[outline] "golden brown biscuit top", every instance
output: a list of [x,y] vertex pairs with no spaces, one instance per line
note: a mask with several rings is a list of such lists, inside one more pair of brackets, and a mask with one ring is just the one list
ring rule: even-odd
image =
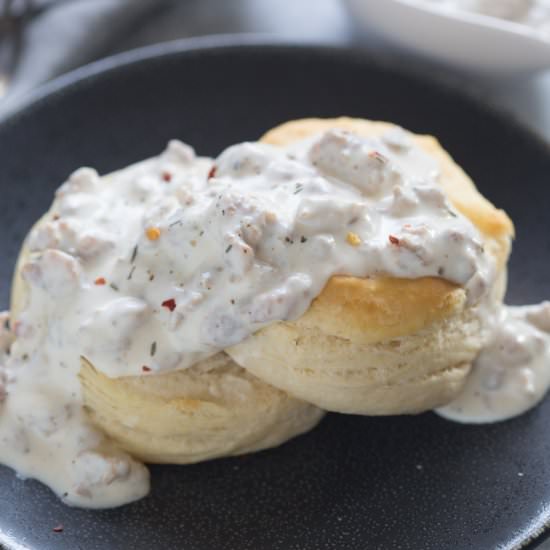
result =
[[[293,324],[301,328],[316,327],[328,334],[346,338],[363,343],[372,343],[411,334],[460,311],[467,305],[464,290],[447,280],[432,277],[417,279],[398,279],[390,277],[377,277],[363,278],[336,276],[331,278],[304,316]],[[440,170],[439,183],[454,206],[476,226],[485,238],[487,251],[495,257],[498,270],[504,272],[510,249],[510,242],[514,234],[514,228],[511,220],[503,210],[499,210],[479,192],[470,178],[432,136],[413,134],[414,142],[438,162]],[[340,129],[365,137],[381,136],[396,126],[391,123],[341,117],[332,119],[309,118],[284,123],[267,132],[260,140],[273,145],[285,146],[331,129]]]
[[[494,238],[511,237],[515,234],[511,220],[503,210],[498,209],[480,193],[468,175],[455,163],[451,157],[441,146],[437,139],[428,135],[413,135],[414,142],[427,153],[438,161],[441,173],[439,182],[450,200],[456,208],[473,222],[484,235]],[[382,135],[396,126],[390,123],[343,117],[331,119],[321,119],[313,118],[296,120],[281,124],[262,136],[261,141],[275,145],[285,145],[331,129],[340,129],[351,132],[363,137],[373,137]]]

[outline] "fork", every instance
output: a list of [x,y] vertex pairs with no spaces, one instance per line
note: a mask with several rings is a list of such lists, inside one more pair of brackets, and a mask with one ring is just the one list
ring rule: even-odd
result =
[[33,10],[32,0],[0,0],[0,98],[6,93],[9,82],[14,71],[21,48],[22,29],[28,17]]

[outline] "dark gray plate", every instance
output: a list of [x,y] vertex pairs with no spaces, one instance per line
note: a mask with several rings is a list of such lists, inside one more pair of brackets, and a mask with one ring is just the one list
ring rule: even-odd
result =
[[[149,498],[121,509],[95,512],[66,508],[40,483],[18,480],[9,469],[0,467],[0,539],[8,548],[55,549],[303,549],[470,549],[513,548],[529,542],[550,520],[550,403],[550,399],[519,419],[492,426],[460,426],[426,413],[417,417],[375,418],[329,415],[316,430],[273,451],[185,467],[153,467],[153,491]],[[550,295],[549,150],[545,144],[492,109],[445,86],[413,76],[354,51],[327,48],[253,44],[206,47],[199,41],[156,47],[96,64],[50,87],[24,109],[0,124],[0,305],[7,305],[9,278],[20,242],[32,222],[48,207],[54,189],[76,166],[93,165],[104,173],[160,151],[168,139],[176,136],[194,144],[200,153],[215,154],[232,142],[257,138],[265,129],[288,119],[307,116],[351,115],[397,122],[415,131],[434,133],[470,173],[487,196],[510,213],[517,224],[518,235],[511,267],[510,302],[536,302]],[[61,522],[65,530],[58,534],[51,529]]]

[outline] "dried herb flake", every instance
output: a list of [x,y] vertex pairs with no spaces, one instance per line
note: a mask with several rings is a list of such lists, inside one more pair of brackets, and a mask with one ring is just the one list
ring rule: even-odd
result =
[[136,244],[132,252],[131,259],[130,258],[130,263],[134,263],[134,262],[136,259],[138,252],[138,245]]

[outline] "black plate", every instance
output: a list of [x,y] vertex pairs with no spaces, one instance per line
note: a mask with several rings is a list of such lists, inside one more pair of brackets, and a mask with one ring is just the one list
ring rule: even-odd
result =
[[[152,496],[135,504],[112,511],[89,511],[66,508],[45,487],[34,481],[20,481],[7,468],[0,468],[0,539],[8,548],[55,549],[303,549],[506,549],[528,544],[550,521],[550,400],[518,419],[492,426],[463,426],[447,422],[430,413],[415,417],[375,418],[329,415],[316,430],[273,451],[185,467],[153,467]],[[104,173],[160,151],[168,139],[176,136],[191,143],[203,154],[215,154],[233,142],[257,138],[265,129],[296,117],[349,115],[394,121],[415,131],[434,133],[474,178],[484,193],[513,216],[519,234],[511,266],[510,302],[536,302],[550,295],[549,149],[542,141],[486,106],[447,87],[419,78],[353,51],[328,48],[256,44],[197,47],[197,42],[185,42],[149,49],[96,64],[52,86],[21,111],[0,124],[0,304],[7,305],[9,278],[20,242],[29,226],[48,206],[54,189],[76,166],[93,165]],[[53,526],[64,524],[64,533],[52,533]]]

